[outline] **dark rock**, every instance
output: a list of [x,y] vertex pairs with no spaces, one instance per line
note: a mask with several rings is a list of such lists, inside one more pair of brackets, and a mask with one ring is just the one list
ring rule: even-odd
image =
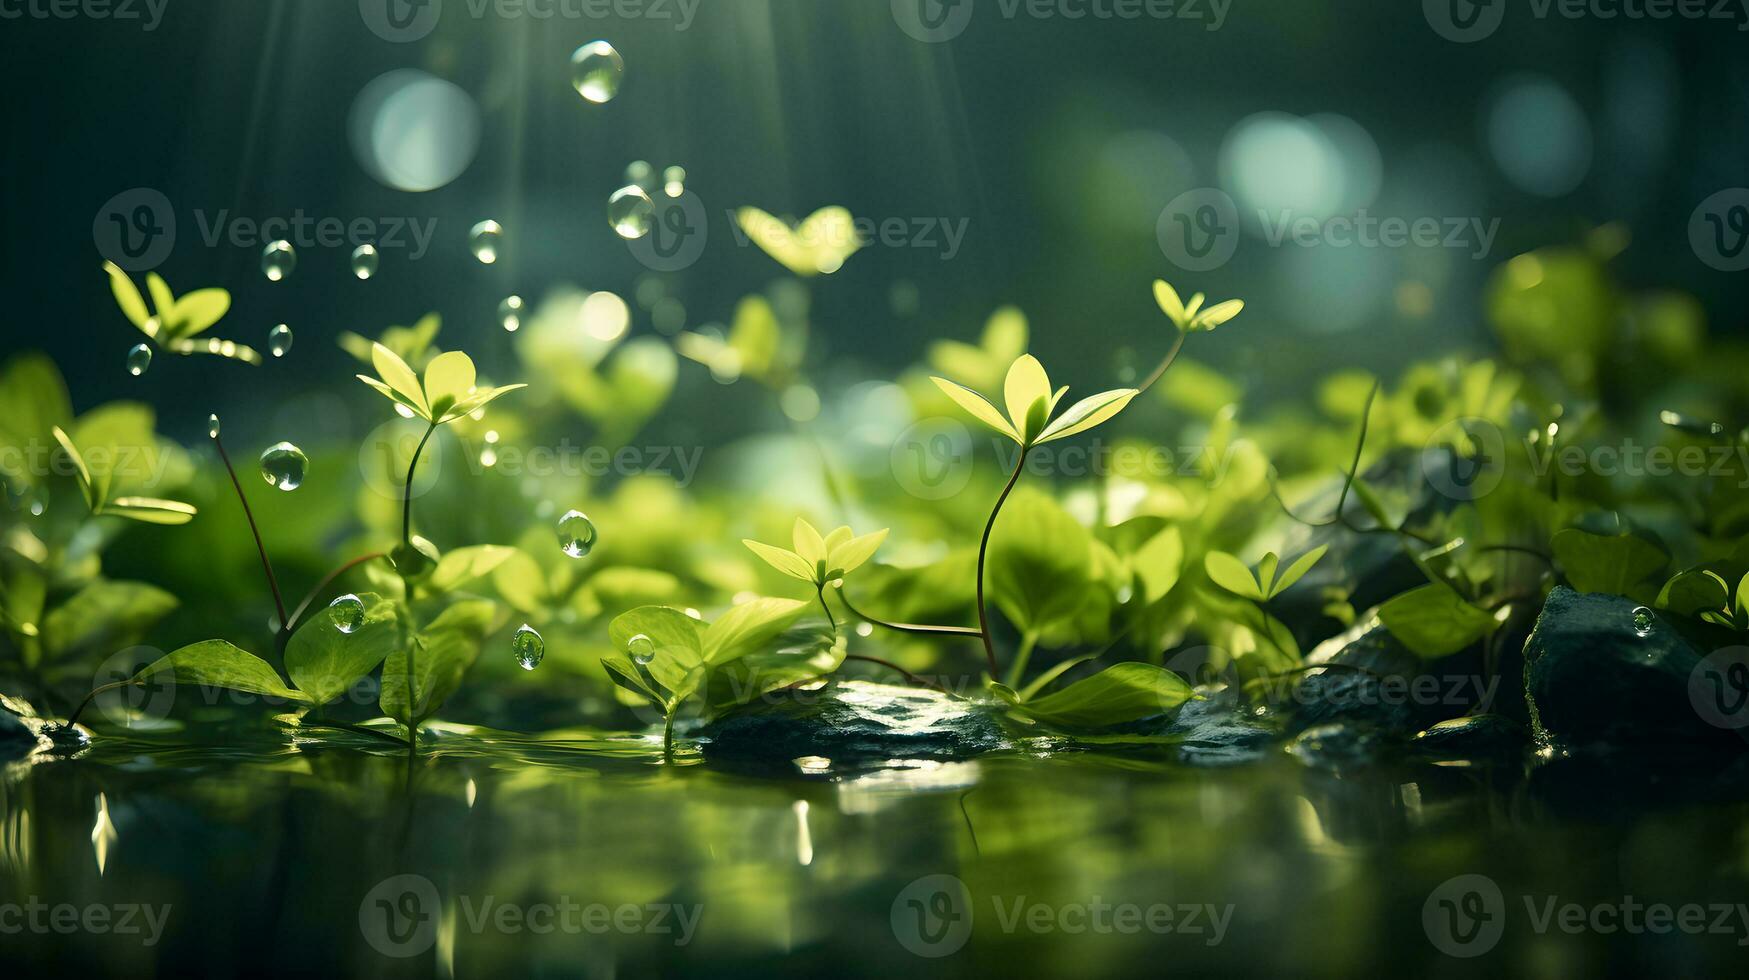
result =
[[1530,746],[1529,733],[1514,720],[1499,714],[1486,713],[1440,721],[1418,734],[1413,741],[1413,749],[1424,754],[1448,758],[1503,758],[1522,753]]
[[1270,700],[1283,706],[1295,730],[1336,722],[1359,722],[1405,738],[1451,716],[1462,714],[1489,700],[1501,682],[1483,671],[1476,650],[1428,662],[1407,649],[1372,615],[1309,653],[1306,662],[1327,667],[1282,679],[1269,693]]
[[1306,765],[1320,769],[1336,771],[1370,766],[1382,761],[1394,746],[1394,741],[1385,733],[1364,725],[1339,723],[1322,725],[1306,729],[1287,744],[1287,751]]
[[1744,743],[1734,731],[1709,721],[1703,705],[1691,695],[1691,684],[1706,655],[1661,616],[1654,616],[1650,629],[1643,637],[1634,629],[1634,601],[1610,595],[1580,593],[1558,586],[1549,596],[1525,648],[1526,694],[1534,730],[1539,739],[1559,744],[1607,743],[1642,746],[1663,743],[1711,743],[1740,749]]
[[1198,690],[1205,698],[1184,703],[1160,734],[1177,739],[1180,761],[1193,765],[1216,766],[1255,761],[1271,751],[1279,738],[1278,731],[1257,721],[1251,708],[1233,688],[1206,688]]
[[1011,744],[996,717],[983,707],[930,690],[849,680],[815,692],[796,691],[781,698],[761,700],[700,730],[707,754],[787,763],[794,758],[820,756],[841,764],[895,759],[964,760]]
[[24,719],[0,707],[0,761],[14,760],[28,756],[40,746],[41,742],[35,730]]

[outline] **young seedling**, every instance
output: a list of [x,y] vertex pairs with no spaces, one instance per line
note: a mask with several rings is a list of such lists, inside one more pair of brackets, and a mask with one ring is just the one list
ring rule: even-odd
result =
[[260,354],[250,347],[227,340],[211,339],[198,342],[193,339],[220,321],[229,310],[231,301],[229,292],[221,288],[205,288],[177,297],[156,271],[146,274],[153,305],[150,311],[138,288],[123,270],[107,261],[103,267],[109,276],[112,292],[124,316],[153,342],[169,352],[183,355],[208,354],[259,365],[263,362]]
[[1225,552],[1211,551],[1205,555],[1204,566],[1209,579],[1222,589],[1249,602],[1256,620],[1246,625],[1278,652],[1281,659],[1279,666],[1289,670],[1300,662],[1300,651],[1291,631],[1268,611],[1268,603],[1306,575],[1328,551],[1327,546],[1321,546],[1301,556],[1278,575],[1280,559],[1273,551],[1264,556],[1255,574],[1238,558]]
[[793,528],[793,551],[747,539],[743,540],[744,545],[779,572],[813,585],[820,605],[833,629],[837,629],[836,620],[824,598],[824,589],[830,584],[840,588],[845,576],[869,560],[888,536],[888,528],[857,537],[848,526],[841,526],[823,537],[808,521],[798,517]]

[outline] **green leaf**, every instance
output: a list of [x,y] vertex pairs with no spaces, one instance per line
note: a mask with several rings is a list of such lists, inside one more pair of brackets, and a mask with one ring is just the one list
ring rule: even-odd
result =
[[1045,697],[1019,703],[1014,707],[1019,713],[1039,721],[1068,728],[1103,728],[1161,714],[1178,707],[1196,696],[1191,686],[1177,674],[1154,665],[1138,663],[1121,663]]
[[1273,583],[1276,572],[1279,567],[1280,558],[1275,552],[1268,552],[1261,561],[1256,572],[1257,582],[1259,589],[1266,598],[1274,595]]
[[1014,494],[998,520],[989,550],[988,586],[998,606],[1022,631],[1037,631],[1072,618],[1087,598],[1092,579],[1092,537],[1086,529],[1048,495],[1025,489]]
[[651,641],[653,657],[645,667],[654,681],[668,693],[668,698],[677,702],[687,698],[702,684],[705,658],[701,631],[704,625],[677,609],[664,606],[645,606],[628,611],[615,618],[609,625],[609,638],[618,654],[630,654],[633,637],[645,636]]
[[1553,554],[1570,583],[1577,591],[1637,597],[1643,590],[1638,587],[1665,568],[1669,559],[1667,554],[1653,543],[1633,535],[1602,536],[1572,527],[1555,534],[1551,542]]
[[1268,593],[1271,598],[1282,593],[1306,575],[1329,550],[1326,544],[1306,553],[1292,563],[1287,570],[1278,577],[1268,589]]
[[1424,658],[1437,658],[1458,652],[1493,631],[1498,624],[1493,616],[1467,602],[1455,589],[1443,583],[1431,583],[1399,595],[1386,602],[1379,610],[1380,620],[1395,637],[1413,652]]
[[785,575],[807,582],[814,582],[814,567],[794,552],[749,539],[743,539],[743,544],[751,550],[768,564]]
[[1211,551],[1204,555],[1204,568],[1210,580],[1225,590],[1241,597],[1261,602],[1265,597],[1247,566],[1235,556],[1221,551]]
[[468,600],[452,605],[384,660],[380,706],[385,714],[412,728],[433,715],[459,686],[462,678],[478,656],[482,642],[490,630],[495,613],[495,604],[487,600]]
[[1351,493],[1359,500],[1363,507],[1378,523],[1381,528],[1394,529],[1398,526],[1383,499],[1364,479],[1356,475],[1351,484]]
[[932,377],[932,381],[959,406],[984,424],[1018,443],[1023,441],[1021,436],[1003,416],[998,409],[977,392],[944,378]]
[[1124,410],[1140,392],[1136,389],[1117,389],[1091,396],[1078,402],[1043,429],[1036,440],[1039,445],[1069,437],[1091,429],[1111,419]]
[[482,545],[454,549],[445,553],[439,561],[429,581],[430,587],[440,592],[449,592],[491,573],[518,552],[513,547],[494,545]]
[[52,658],[64,658],[91,651],[119,649],[134,644],[153,626],[179,606],[177,597],[154,586],[139,582],[99,580],[90,584],[49,612],[41,623],[44,651]]
[[747,703],[776,690],[833,673],[841,664],[845,655],[845,640],[828,629],[802,627],[783,632],[766,645],[711,670],[706,690],[706,703],[711,713],[717,714]]
[[1143,603],[1150,604],[1167,594],[1177,583],[1181,575],[1184,557],[1184,548],[1180,531],[1176,526],[1161,530],[1137,549],[1129,558],[1130,566],[1141,580]]
[[[888,528],[855,537],[829,546],[826,562],[828,569],[837,571],[842,574],[852,571],[864,564],[876,553],[888,536]],[[849,528],[841,528],[847,535]]]
[[1729,607],[1731,600],[1731,586],[1715,571],[1703,567],[1680,572],[1665,584],[1655,602],[1658,607],[1679,615],[1696,616],[1706,612],[1717,612]]
[[195,506],[177,501],[143,497],[130,496],[117,498],[102,508],[105,514],[122,517],[143,523],[167,526],[177,526],[189,523],[198,512]]
[[91,471],[79,451],[65,431],[57,426],[52,429],[52,435],[73,464],[76,478],[89,508],[94,512],[100,510],[100,505],[94,493]]
[[703,659],[708,666],[717,667],[743,656],[766,649],[778,635],[789,628],[800,616],[808,604],[797,600],[761,597],[732,607],[705,629],[702,638]]
[[628,657],[616,654],[602,657],[602,664],[608,673],[610,680],[618,686],[648,701],[659,708],[666,710],[665,698],[649,686]]
[[137,681],[166,677],[174,684],[215,687],[278,698],[301,703],[309,700],[307,696],[286,686],[276,671],[264,661],[223,640],[206,640],[177,650],[142,669],[133,679]]
[[354,632],[347,634],[338,627],[335,610],[326,608],[309,617],[288,641],[285,653],[286,668],[294,685],[319,706],[342,695],[354,682],[368,674],[404,644],[404,634],[397,603],[371,593],[357,596],[364,606],[364,619]]
[[1023,355],[1010,366],[1004,382],[1004,396],[1008,418],[1026,440],[1032,440],[1038,436],[1045,420],[1039,417],[1034,428],[1033,409],[1042,400],[1048,405],[1052,394],[1050,381],[1042,364],[1033,355]]

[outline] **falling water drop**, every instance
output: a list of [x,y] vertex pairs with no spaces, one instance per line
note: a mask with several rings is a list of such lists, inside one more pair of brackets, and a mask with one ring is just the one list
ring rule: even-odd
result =
[[1635,633],[1642,638],[1651,633],[1656,620],[1654,614],[1649,608],[1641,606],[1634,609],[1632,613],[1632,622]]
[[126,360],[127,369],[130,374],[137,377],[143,374],[150,366],[153,356],[151,348],[144,344],[137,344],[129,350]]
[[218,439],[220,435],[221,426],[219,417],[215,414],[210,414],[208,429],[209,438]]
[[685,192],[685,182],[687,178],[687,173],[683,167],[676,165],[664,169],[664,191],[669,198],[681,198]]
[[329,606],[332,620],[339,631],[344,634],[353,634],[363,625],[365,617],[365,607],[358,595],[348,594],[335,599]]
[[284,240],[277,240],[266,246],[262,254],[262,271],[268,280],[276,282],[281,281],[289,277],[295,269],[297,262],[296,252],[291,244]]
[[534,628],[525,624],[516,631],[512,640],[512,647],[517,663],[525,670],[531,671],[538,667],[544,658],[545,652],[544,640]]
[[496,262],[503,235],[503,228],[494,220],[487,219],[475,224],[469,234],[470,250],[477,260],[484,264],[492,264]]
[[524,301],[519,295],[511,295],[503,300],[499,305],[497,311],[500,324],[508,332],[514,332],[519,329],[524,308]]
[[613,230],[624,239],[633,240],[642,238],[650,232],[654,207],[653,201],[641,187],[629,185],[614,192],[608,203],[608,216]]
[[618,94],[625,68],[623,59],[617,50],[606,40],[596,40],[580,46],[571,55],[572,83],[577,92],[586,100],[595,104],[602,104],[610,101]]
[[649,162],[642,160],[636,160],[627,166],[624,175],[624,182],[629,185],[637,186],[644,189],[648,192],[655,189],[655,169]]
[[274,357],[283,357],[291,348],[294,341],[293,333],[289,326],[282,323],[272,328],[269,333],[268,340],[268,347]]
[[308,459],[302,450],[288,442],[280,442],[270,447],[261,454],[260,461],[261,473],[266,482],[283,491],[294,491],[301,486],[307,473]]
[[654,660],[656,651],[654,642],[649,636],[640,633],[633,636],[627,641],[628,652],[634,661],[640,665],[648,665]]
[[561,517],[557,527],[559,543],[562,551],[569,557],[580,558],[587,556],[593,548],[597,538],[597,530],[589,518],[580,511],[570,510]]
[[380,266],[380,256],[376,248],[370,244],[361,244],[353,252],[351,258],[351,268],[354,275],[361,280],[368,280],[374,276]]

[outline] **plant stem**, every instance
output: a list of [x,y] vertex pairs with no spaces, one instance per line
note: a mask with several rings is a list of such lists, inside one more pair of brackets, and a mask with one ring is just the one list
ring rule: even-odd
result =
[[1015,659],[1010,668],[1008,686],[1018,689],[1031,656],[1039,638],[1037,631],[1030,630],[1024,633]]
[[856,661],[870,663],[898,673],[913,685],[928,687],[951,697],[955,696],[952,691],[919,676],[892,662],[879,658],[863,655],[849,655],[843,658],[847,661]]
[[402,541],[403,545],[410,545],[411,533],[411,504],[413,493],[413,484],[417,463],[427,442],[437,429],[437,423],[432,422],[418,444],[411,459],[403,490],[403,532]]
[[137,682],[132,678],[100,686],[91,691],[78,706],[66,722],[68,728],[75,726],[83,713],[95,699],[103,693],[122,688]]
[[899,632],[924,635],[961,636],[981,636],[981,631],[976,628],[912,624],[887,622],[866,614],[855,607],[848,599],[844,592],[843,587],[839,586],[836,591],[840,600],[852,614],[874,625]]
[[282,633],[289,635],[310,607],[320,596],[327,587],[347,572],[370,561],[386,557],[385,553],[371,553],[354,559],[327,574],[306,596],[293,612]]
[[282,596],[272,567],[257,526],[237,475],[225,449],[221,437],[215,433],[211,438],[226,469],[241,504],[254,539],[269,588],[275,604],[282,630],[288,619]]
[[672,762],[673,752],[674,724],[678,706],[672,706],[665,713],[665,718],[663,739],[665,761]]
[[1031,446],[1022,446],[1014,471],[995,504],[981,539],[977,565],[976,597],[979,619],[979,631],[985,650],[990,677],[994,681],[998,676],[998,668],[991,636],[984,593],[985,569],[990,538],[999,513],[1021,476]]
[[1181,352],[1188,336],[1185,331],[1179,329],[1176,341],[1164,359],[1139,387],[1139,392],[1144,393],[1160,380]]
[[838,626],[831,610],[824,597],[824,583],[816,583],[816,589],[818,601],[826,615],[833,631],[836,635]]

